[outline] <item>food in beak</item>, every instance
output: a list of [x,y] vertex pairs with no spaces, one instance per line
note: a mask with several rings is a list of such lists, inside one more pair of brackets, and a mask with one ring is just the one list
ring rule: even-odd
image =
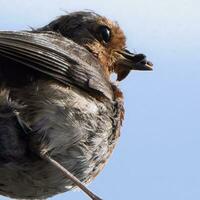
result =
[[127,64],[131,65],[129,66],[131,70],[152,70],[153,64],[149,61],[147,60],[145,55],[143,54],[134,54],[128,51],[129,50],[125,50],[121,52],[121,54],[126,60]]
[[153,70],[153,64],[149,61],[147,60],[145,55],[143,54],[136,54],[132,53],[129,51],[125,49],[125,50],[118,52],[118,53],[120,57],[116,63],[115,62],[115,67],[114,69],[118,76],[117,79],[119,81],[123,80],[128,74],[129,74],[130,70],[143,70],[148,71]]

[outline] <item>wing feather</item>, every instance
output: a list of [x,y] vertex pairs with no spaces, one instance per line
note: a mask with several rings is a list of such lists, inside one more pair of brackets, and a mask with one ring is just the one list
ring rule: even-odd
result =
[[80,87],[85,90],[90,92],[103,95],[109,99],[113,99],[113,93],[111,89],[110,83],[105,76],[103,70],[98,61],[91,53],[84,48],[80,46],[74,42],[58,34],[51,32],[40,32],[42,33],[24,32],[2,31],[0,33],[0,66],[1,64],[1,58],[7,58],[8,61],[11,60],[24,66],[28,67],[45,74],[65,84],[69,85],[74,85]]

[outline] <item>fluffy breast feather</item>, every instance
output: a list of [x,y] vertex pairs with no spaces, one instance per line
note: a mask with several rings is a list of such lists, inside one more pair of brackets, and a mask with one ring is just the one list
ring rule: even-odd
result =
[[[113,101],[109,100],[100,101],[77,88],[71,87],[64,87],[53,82],[40,82],[39,87],[34,85],[27,90],[14,90],[10,92],[11,98],[19,104],[24,105],[18,110],[20,118],[33,130],[29,134],[30,148],[35,152],[41,151],[49,154],[52,156],[80,180],[86,183],[90,182],[103,168],[115,145],[119,136],[119,129],[121,124],[123,109],[123,104],[122,97],[118,95]],[[24,195],[19,198],[31,198],[29,196],[48,197],[60,192],[64,192],[74,187],[73,183],[65,177],[53,167],[41,159],[35,159],[29,158],[23,165],[19,165],[9,170],[11,175],[7,173],[5,177],[10,181],[7,185],[15,187],[15,190],[25,190],[17,194]],[[18,198],[15,194],[10,193],[11,197]],[[5,169],[0,169],[1,172],[6,171]],[[22,91],[26,91],[25,95]],[[20,180],[16,178],[20,176]],[[15,183],[13,180],[15,177]]]

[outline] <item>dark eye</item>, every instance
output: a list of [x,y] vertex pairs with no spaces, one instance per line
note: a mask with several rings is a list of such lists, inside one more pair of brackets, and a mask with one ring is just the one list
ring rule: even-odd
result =
[[102,40],[106,43],[108,43],[110,41],[111,37],[111,33],[110,29],[106,26],[100,26],[99,29],[99,33]]

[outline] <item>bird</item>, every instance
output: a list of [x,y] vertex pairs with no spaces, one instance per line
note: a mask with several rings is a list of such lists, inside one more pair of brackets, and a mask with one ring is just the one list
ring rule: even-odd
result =
[[[149,71],[153,69],[153,64],[147,60],[144,54],[131,53],[126,47],[126,38],[118,23],[111,20],[92,11],[76,11],[59,17],[43,27],[22,31],[0,31],[0,195],[18,199],[43,199],[80,187],[94,200],[101,199],[96,195],[88,190],[85,185],[91,182],[105,166],[115,147],[120,136],[120,130],[124,117],[124,99],[122,91],[118,88],[118,83],[126,78],[130,71],[139,70],[145,70]],[[117,76],[116,81],[112,81],[111,76],[114,72]]]

